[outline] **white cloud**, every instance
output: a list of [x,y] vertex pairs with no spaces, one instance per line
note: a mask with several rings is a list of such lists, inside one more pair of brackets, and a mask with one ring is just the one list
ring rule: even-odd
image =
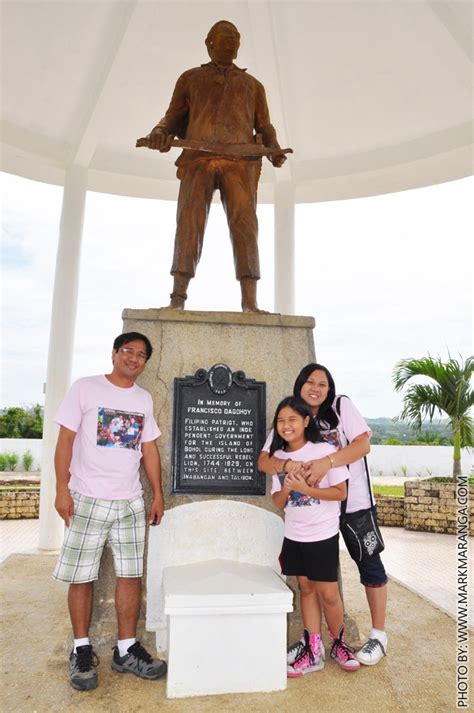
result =
[[62,192],[60,188],[12,176],[1,174],[2,202],[2,239],[8,250],[2,252],[2,405],[28,404],[43,401],[43,383],[45,379],[53,282]]
[[[397,360],[431,353],[446,356],[447,350],[467,356],[471,350],[470,327],[471,316],[470,287],[472,221],[470,215],[472,178],[443,185],[364,199],[322,204],[298,206],[297,274],[298,278],[297,306],[300,313],[306,310],[316,316],[317,326],[315,336],[317,356],[334,374],[339,389],[352,396],[366,416],[394,415],[400,410],[401,397],[393,392],[391,373]],[[303,236],[311,225],[311,241]]]

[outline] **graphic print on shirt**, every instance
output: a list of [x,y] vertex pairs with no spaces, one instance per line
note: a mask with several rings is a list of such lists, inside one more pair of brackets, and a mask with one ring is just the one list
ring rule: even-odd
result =
[[104,447],[124,448],[129,449],[139,450],[144,422],[144,413],[127,412],[103,407],[98,407],[97,430],[97,445]]
[[[320,500],[312,497],[306,494],[296,491],[291,490],[285,507],[296,507],[316,505],[320,505]],[[282,486],[286,475],[279,475],[279,479]]]
[[335,447],[338,450],[342,449],[343,445],[341,441],[340,435],[338,429],[332,429],[330,430],[320,430],[321,435],[324,441]]

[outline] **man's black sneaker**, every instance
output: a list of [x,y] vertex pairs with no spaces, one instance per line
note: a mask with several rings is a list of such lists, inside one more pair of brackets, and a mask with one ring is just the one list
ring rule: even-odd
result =
[[73,688],[83,691],[95,689],[98,684],[98,678],[96,668],[99,663],[99,659],[93,650],[91,645],[77,646],[77,653],[71,652],[69,660],[70,668],[70,682]]
[[117,647],[114,647],[114,651],[111,665],[112,670],[122,673],[130,672],[139,677],[150,680],[155,680],[160,678],[165,675],[167,668],[166,662],[158,659],[154,660],[137,640],[133,645],[129,647],[125,656],[121,657]]

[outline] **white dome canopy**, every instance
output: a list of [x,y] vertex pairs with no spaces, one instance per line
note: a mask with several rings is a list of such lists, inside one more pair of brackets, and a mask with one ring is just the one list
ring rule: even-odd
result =
[[26,177],[61,185],[70,164],[88,168],[88,189],[134,196],[176,198],[178,188],[173,163],[178,154],[176,149],[165,155],[134,147],[136,138],[147,133],[166,111],[176,79],[184,70],[208,61],[204,40],[210,26],[220,18],[235,22],[241,34],[241,48],[236,62],[263,82],[281,146],[293,146],[295,153],[277,173],[266,160],[258,196],[264,201],[273,201],[275,181],[283,179],[294,183],[297,203],[357,197],[423,186],[467,176],[472,173],[472,86],[471,3],[445,0],[412,2],[334,1],[165,2],[145,0],[69,0],[62,2],[3,0],[2,170]]

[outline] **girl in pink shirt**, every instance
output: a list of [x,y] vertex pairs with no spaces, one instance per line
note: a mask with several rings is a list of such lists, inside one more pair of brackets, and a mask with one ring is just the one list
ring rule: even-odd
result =
[[276,506],[285,510],[285,533],[280,560],[283,574],[296,576],[299,585],[301,610],[305,629],[304,634],[288,664],[288,677],[299,677],[311,672],[321,670],[324,665],[324,650],[321,639],[318,597],[322,602],[332,641],[331,655],[344,670],[353,671],[361,667],[344,640],[343,607],[337,581],[337,571],[339,559],[338,538],[340,507],[340,501],[346,499],[348,471],[345,467],[331,468],[317,487],[311,487],[306,483],[304,466],[286,472],[286,465],[291,459],[303,463],[335,453],[335,447],[322,441],[310,409],[303,401],[294,397],[287,397],[277,407],[273,423],[273,438],[270,448],[270,455],[284,460],[283,473],[272,477],[272,497]]

